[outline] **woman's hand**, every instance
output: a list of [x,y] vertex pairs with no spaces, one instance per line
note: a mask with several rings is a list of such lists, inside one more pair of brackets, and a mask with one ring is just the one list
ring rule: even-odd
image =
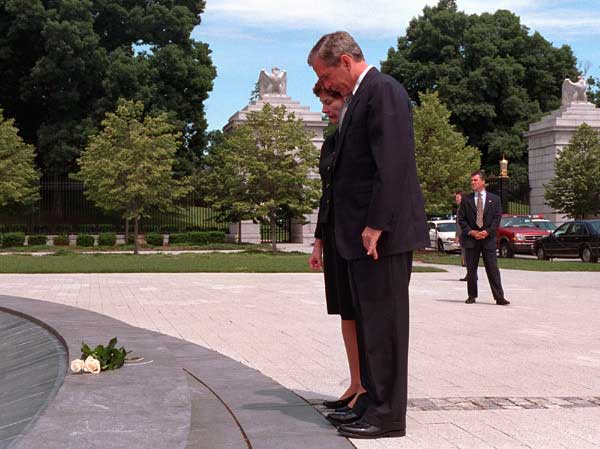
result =
[[315,239],[313,250],[308,262],[310,267],[314,271],[318,271],[322,270],[323,263],[322,258],[322,247],[323,247],[321,239]]

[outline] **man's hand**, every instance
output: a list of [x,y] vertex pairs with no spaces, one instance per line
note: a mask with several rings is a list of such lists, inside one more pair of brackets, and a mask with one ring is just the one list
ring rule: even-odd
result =
[[318,239],[315,239],[313,250],[311,255],[309,259],[309,264],[310,268],[314,271],[318,271],[322,270],[323,265],[322,256],[322,240]]
[[378,260],[377,243],[381,235],[382,230],[373,229],[367,226],[363,231],[361,235],[364,248],[367,250],[367,255],[372,256],[374,260]]
[[477,240],[485,239],[489,234],[487,231],[481,231],[471,230],[469,233],[469,235],[473,237]]

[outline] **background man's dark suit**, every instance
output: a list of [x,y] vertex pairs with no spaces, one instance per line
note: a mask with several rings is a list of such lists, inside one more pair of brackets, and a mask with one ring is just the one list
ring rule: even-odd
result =
[[[357,337],[359,346],[361,377],[369,395],[369,406],[363,418],[368,423],[381,428],[405,428],[409,315],[408,288],[412,266],[412,250],[428,246],[429,240],[424,203],[416,171],[411,103],[405,88],[392,78],[372,68],[366,75],[349,104],[342,123],[334,151],[333,188],[333,207],[336,243],[339,254],[347,260],[354,303],[357,314]],[[383,231],[377,244],[378,261],[368,257],[360,235],[366,226]]]
[[[474,192],[463,196],[458,213],[458,221],[461,231],[461,243],[465,249],[465,254],[467,269],[468,294],[469,298],[477,298],[477,270],[480,254],[482,255],[487,276],[495,300],[505,299],[497,263],[496,250],[496,232],[501,220],[502,213],[500,197],[486,191],[486,198],[483,219],[483,227],[479,228],[476,224],[477,209]],[[478,240],[468,234],[472,230],[481,231],[486,230],[489,235],[484,239]]]

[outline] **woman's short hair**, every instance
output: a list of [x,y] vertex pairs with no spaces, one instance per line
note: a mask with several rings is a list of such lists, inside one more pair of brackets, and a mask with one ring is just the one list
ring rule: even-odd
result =
[[344,31],[339,31],[322,36],[311,50],[308,57],[308,65],[312,67],[315,56],[320,59],[328,66],[338,66],[340,63],[340,57],[344,54],[349,55],[355,61],[364,61],[364,56],[362,50],[351,35]]
[[327,95],[333,98],[343,98],[341,94],[335,90],[327,89],[322,81],[319,79],[313,88],[313,92],[318,98],[322,95]]

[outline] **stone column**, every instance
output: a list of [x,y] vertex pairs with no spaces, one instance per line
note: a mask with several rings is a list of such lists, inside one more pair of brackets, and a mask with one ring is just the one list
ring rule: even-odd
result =
[[567,146],[580,124],[586,123],[596,130],[600,130],[600,109],[596,108],[594,104],[583,101],[573,101],[560,109],[543,118],[539,121],[530,125],[529,131],[524,134],[528,142],[530,198],[531,214],[542,214],[551,221],[562,222],[568,219],[546,204],[544,197],[545,190],[544,186],[555,176],[555,162],[563,148]]
[[[241,223],[241,241],[247,243],[261,243],[260,224],[255,223],[251,220],[243,220]],[[238,233],[240,232],[239,221],[234,223],[230,223],[226,239],[229,242],[238,242]]]

